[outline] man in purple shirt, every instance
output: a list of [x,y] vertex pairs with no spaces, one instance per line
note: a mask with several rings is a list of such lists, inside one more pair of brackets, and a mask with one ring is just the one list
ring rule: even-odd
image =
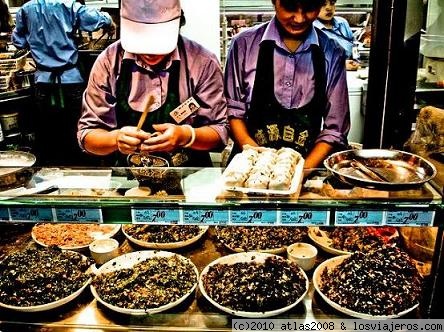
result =
[[[92,69],[87,87],[83,99],[83,112],[78,125],[78,138],[80,146],[89,153],[101,156],[112,156],[113,162],[118,159],[121,166],[127,154],[139,151],[143,153],[160,155],[168,159],[173,166],[194,166],[199,167],[212,166],[208,151],[222,148],[226,145],[228,137],[228,123],[226,109],[226,102],[223,92],[223,76],[217,57],[195,42],[179,35],[180,24],[185,22],[179,0],[124,0],[121,9],[121,40],[111,45],[99,55]],[[150,97],[155,101],[150,105],[148,115],[142,129],[138,130],[137,125]]]
[[314,28],[312,23],[316,18],[325,0],[272,0],[275,7],[275,16],[270,22],[253,27],[235,36],[230,46],[225,73],[225,93],[228,105],[228,115],[233,139],[238,150],[244,145],[276,147],[288,146],[302,153],[305,159],[305,168],[317,168],[329,154],[346,146],[350,122],[344,51],[339,45],[322,32]]

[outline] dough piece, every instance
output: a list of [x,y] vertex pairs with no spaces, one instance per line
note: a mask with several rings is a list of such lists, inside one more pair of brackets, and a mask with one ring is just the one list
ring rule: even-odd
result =
[[245,184],[247,188],[258,189],[267,189],[269,180],[269,177],[259,174],[253,174],[253,176],[250,176],[245,183]]
[[291,182],[291,178],[286,175],[288,174],[280,174],[272,177],[270,180],[268,187],[273,190],[287,190],[290,188]]

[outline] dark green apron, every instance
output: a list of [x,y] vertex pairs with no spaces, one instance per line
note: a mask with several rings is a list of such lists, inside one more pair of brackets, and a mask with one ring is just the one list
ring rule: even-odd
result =
[[258,58],[257,69],[253,88],[251,106],[246,114],[247,118],[246,122],[249,133],[259,145],[273,148],[290,147],[301,153],[305,158],[313,146],[320,132],[326,103],[326,89],[325,56],[320,47],[316,45],[311,45],[315,84],[314,98],[306,105],[300,108],[286,109],[277,101],[274,92],[274,67],[273,56],[275,45],[273,41],[265,41],[261,44]]
[[[122,60],[120,75],[117,82],[116,105],[116,112],[117,124],[119,128],[126,126],[137,126],[141,113],[134,110],[128,105],[128,100],[131,88],[132,69],[134,65],[134,60],[129,59]],[[154,132],[152,125],[162,123],[170,123],[174,120],[170,117],[170,112],[180,105],[179,95],[180,61],[174,61],[169,70],[170,72],[168,84],[168,91],[165,102],[160,108],[153,112],[149,112],[146,120],[142,129],[148,132]],[[165,158],[169,161],[171,166],[180,167],[208,167],[212,166],[211,158],[208,152],[182,148],[170,153],[152,153]],[[126,156],[120,156],[119,165],[126,165]],[[185,51],[181,55],[181,60],[186,58]],[[188,91],[189,94],[187,98],[191,96],[191,91]],[[179,44],[182,44],[181,38]],[[186,66],[187,61],[184,61]],[[179,51],[181,48],[185,47],[179,47]]]

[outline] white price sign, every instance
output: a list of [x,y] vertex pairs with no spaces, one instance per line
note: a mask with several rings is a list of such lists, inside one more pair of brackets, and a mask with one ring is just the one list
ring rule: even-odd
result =
[[20,208],[9,208],[10,212],[11,220],[14,221],[54,221],[53,211],[52,208],[26,208],[22,207]]
[[281,210],[281,223],[287,225],[329,225],[329,212],[326,210],[308,210],[310,211],[302,210]]
[[229,215],[227,210],[202,209],[195,209],[191,210],[183,210],[183,217],[184,223],[188,224],[204,224],[213,225],[224,224],[228,223]]
[[384,218],[384,211],[362,210],[353,210],[351,211],[336,211],[335,218],[335,225],[382,225]]
[[269,210],[231,210],[230,219],[231,223],[240,224],[265,225],[263,224],[271,225],[276,224],[278,219],[277,216],[277,211]]
[[56,208],[56,217],[57,221],[70,222],[82,222],[101,223],[103,222],[102,209],[92,208]]
[[156,209],[136,208],[132,208],[132,223],[148,223],[171,224],[176,224],[180,222],[180,209]]
[[419,211],[410,210],[406,211],[387,211],[386,224],[394,226],[399,225],[426,226],[432,226],[434,219],[435,215],[435,211]]

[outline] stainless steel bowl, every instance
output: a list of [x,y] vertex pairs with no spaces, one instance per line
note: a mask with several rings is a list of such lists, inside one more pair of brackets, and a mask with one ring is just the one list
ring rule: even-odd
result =
[[0,190],[15,188],[27,185],[32,178],[35,171],[32,167],[36,161],[36,157],[32,154],[27,152],[17,151],[0,151]]
[[127,160],[129,166],[131,166],[129,170],[134,177],[138,180],[140,186],[145,187],[149,187],[153,193],[164,191],[169,195],[179,195],[184,194],[181,185],[181,172],[173,168],[169,167],[169,161],[161,157],[153,155],[146,155],[138,153],[135,153],[128,155]]
[[132,167],[130,170],[133,175],[141,184],[154,183],[162,183],[166,170],[169,165],[168,161],[164,158],[152,155],[146,155],[138,153],[135,153],[128,155],[127,159],[128,165]]
[[427,182],[435,177],[437,172],[434,166],[425,159],[417,155],[398,150],[380,149],[363,149],[361,150],[348,150],[335,153],[324,160],[324,165],[329,171],[343,182],[354,185],[368,188],[384,190],[396,190],[407,189],[419,186]]

